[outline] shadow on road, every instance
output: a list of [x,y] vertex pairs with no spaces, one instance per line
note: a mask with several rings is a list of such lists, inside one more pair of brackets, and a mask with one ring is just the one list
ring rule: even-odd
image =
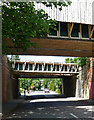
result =
[[[32,119],[36,118],[40,119],[43,118],[45,119],[50,118],[54,119],[55,118],[62,118],[67,120],[68,119],[73,119],[71,120],[75,119],[84,120],[84,118],[89,120],[89,119],[93,117],[92,106],[92,101],[88,100],[71,100],[67,98],[59,98],[53,99],[48,97],[47,99],[39,99],[27,100],[21,105],[19,109],[12,114],[9,118],[34,118]],[[81,118],[83,119],[78,119]]]
[[56,98],[66,98],[66,96],[62,94],[54,94],[56,95],[52,94],[54,95],[35,95],[27,96],[26,95],[25,100],[27,100],[40,99],[44,99],[47,98],[45,99]]

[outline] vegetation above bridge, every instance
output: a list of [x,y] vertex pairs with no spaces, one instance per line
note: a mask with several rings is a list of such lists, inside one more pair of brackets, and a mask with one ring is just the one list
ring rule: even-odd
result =
[[[94,56],[94,51],[93,47],[94,41],[94,26],[85,24],[65,22],[56,22],[56,20],[52,20],[44,10],[36,10],[33,2],[31,3],[18,3],[12,2],[11,3],[7,2],[9,3],[4,3],[2,7],[3,15],[2,13],[3,33],[3,53],[6,54],[23,54],[42,55],[48,55],[67,56],[76,56],[78,55],[80,57],[88,56],[89,57]],[[72,3],[68,0],[67,2],[59,3],[56,4],[55,2],[51,3],[42,3],[49,7],[51,7],[51,5],[54,5],[57,9],[57,6],[59,6],[61,10],[62,6],[66,6],[71,4]],[[50,37],[51,38],[43,38],[48,36],[49,33]],[[36,37],[37,38],[41,38],[43,39],[31,39]],[[49,44],[50,42],[52,47],[49,46]],[[53,48],[54,44],[56,46]],[[7,22],[6,20],[7,18]]]
[[[3,36],[3,49],[5,49],[4,53],[8,52],[7,51],[6,44],[6,40],[11,39],[14,44],[14,47],[19,48],[23,50],[25,50],[31,46],[35,47],[38,44],[31,43],[30,40],[31,37],[35,37],[38,38],[46,36],[49,32],[49,28],[56,29],[56,21],[51,19],[48,15],[43,9],[39,10],[36,10],[35,7],[34,2],[4,2],[2,6],[2,24],[3,30],[2,28]],[[70,0],[66,0],[62,2],[52,2],[48,3],[44,2],[42,3],[48,7],[51,7],[52,3],[55,7],[60,6],[60,9],[62,9],[62,6],[68,6],[66,5],[71,4]]]

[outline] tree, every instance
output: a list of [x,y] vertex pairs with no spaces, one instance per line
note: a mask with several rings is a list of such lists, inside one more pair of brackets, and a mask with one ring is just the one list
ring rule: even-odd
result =
[[[14,44],[14,48],[16,48],[16,50],[20,48],[20,49],[25,50],[31,46],[36,47],[40,47],[37,44],[29,42],[31,37],[36,37],[38,38],[47,36],[48,32],[49,34],[49,28],[57,30],[56,29],[56,21],[49,18],[48,14],[43,10],[37,10],[33,7],[35,7],[34,2],[4,2],[2,6],[2,30],[3,36],[2,34],[3,44],[3,49],[4,49],[6,54],[7,54],[6,41],[6,40],[11,39]],[[57,6],[59,6],[60,11],[62,8],[62,6],[67,6],[71,4],[72,3],[68,0],[63,1],[61,2],[44,2],[42,3],[48,7],[52,7],[53,4],[57,9]]]
[[20,60],[19,55],[11,55],[10,61],[19,60]]
[[51,80],[47,79],[43,79],[43,84],[44,88],[48,88],[49,86],[49,81]]
[[73,59],[71,58],[69,58],[65,59],[65,63],[75,63],[82,67],[87,64],[88,61],[89,63],[89,58],[87,57],[77,57]]
[[68,58],[66,58],[65,61],[65,63],[70,63],[70,59]]
[[88,63],[89,63],[89,58],[87,57],[78,57],[79,63],[78,64],[82,67]]
[[32,82],[31,86],[35,87],[36,91],[37,90],[41,89],[41,81],[39,80],[32,80]]
[[28,90],[30,88],[31,84],[31,79],[29,79],[19,78],[20,84],[20,88]]

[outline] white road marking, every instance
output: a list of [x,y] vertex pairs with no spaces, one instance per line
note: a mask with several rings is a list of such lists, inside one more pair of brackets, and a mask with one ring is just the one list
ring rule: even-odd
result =
[[71,113],[69,114],[75,118],[79,118],[77,116]]

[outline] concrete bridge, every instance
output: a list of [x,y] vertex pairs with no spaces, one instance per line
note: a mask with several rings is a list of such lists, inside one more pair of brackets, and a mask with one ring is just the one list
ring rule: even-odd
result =
[[68,64],[61,63],[57,62],[59,63],[53,62],[54,63],[50,62],[45,62],[41,61],[43,62],[27,61],[14,61],[12,62],[13,74],[18,78],[61,78],[62,80],[62,93],[66,95],[67,97],[69,96],[73,97],[71,96],[75,96],[76,92],[76,82],[77,76],[79,73],[79,66],[76,64],[72,63]]
[[[48,12],[52,19],[56,19],[57,23],[57,31],[50,30],[50,34],[48,35],[44,38],[36,39],[38,38],[30,38],[30,42],[39,44],[40,47],[33,48],[32,46],[25,51],[24,51],[19,48],[14,47],[14,43],[9,38],[5,39],[6,43],[6,50],[3,49],[2,52],[5,52],[8,56],[9,54],[22,55],[37,55],[58,56],[63,56],[82,57],[94,57],[94,10],[93,8],[94,2],[87,0],[79,0],[75,2],[75,0],[71,0],[72,2],[72,6],[67,7],[63,7],[62,12],[58,11],[58,9],[54,9],[42,7],[44,10],[48,11]],[[79,68],[77,65],[71,64],[67,64],[45,63],[23,62],[23,63],[18,61],[11,64],[14,70],[13,72],[8,65],[7,56],[3,56],[1,61],[2,61],[1,65],[2,73],[1,71],[2,84],[1,82],[2,88],[1,86],[2,92],[2,99],[3,103],[7,103],[5,102],[10,101],[19,97],[19,79],[17,78],[29,78],[34,77],[38,78],[39,77],[43,78],[44,77],[49,78],[53,77],[55,78],[59,77],[62,78],[62,89],[64,90],[64,94],[68,97],[70,96],[74,96],[78,93],[84,94],[83,93],[86,88],[86,93],[88,90],[88,98],[93,99],[94,99],[94,59],[90,58],[90,65],[87,72],[85,73],[87,74],[86,78],[82,78],[83,80],[83,85],[81,79],[77,79],[77,75],[79,72]],[[87,81],[87,87],[82,88]],[[81,86],[79,88],[79,90],[77,86]],[[41,7],[41,5],[38,6]],[[18,51],[15,50],[18,49]],[[88,81],[85,80],[87,79]]]
[[[57,23],[57,31],[50,30],[50,34],[48,35],[44,38],[36,39],[38,38],[31,38],[30,42],[39,44],[40,47],[33,48],[33,47],[28,48],[26,51],[24,51],[19,48],[14,47],[14,43],[10,40],[12,39],[6,39],[6,51],[4,50],[2,51],[6,53],[6,54],[31,55],[36,55],[59,56],[86,57],[94,57],[94,22],[93,18],[94,18],[93,8],[94,2],[84,0],[84,2],[80,0],[75,2],[75,0],[72,0],[72,6],[67,7],[63,7],[62,12],[55,8],[53,9],[49,8],[49,9],[43,6],[39,5],[39,8],[37,4],[36,9],[37,9],[41,8],[49,12],[47,12],[51,17],[52,19],[56,19]],[[62,65],[59,65],[59,72],[56,67],[54,72],[54,66],[56,65],[51,65],[51,69],[49,66],[47,69],[44,66],[44,62],[43,65],[38,64],[42,67],[34,67],[38,65],[37,64],[27,65],[29,64],[25,65],[30,67],[27,67],[27,70],[24,69],[24,67],[20,67],[21,66],[19,62],[17,69],[13,73],[19,76],[17,78],[20,77],[31,77],[31,73],[33,78],[34,77],[38,75],[35,74],[34,76],[34,73],[46,73],[46,77],[49,75],[50,78],[52,73],[56,74],[55,78],[58,74],[56,73],[59,73],[59,76],[62,75],[65,83],[65,87],[68,88],[68,92],[70,87],[75,87],[74,83],[75,83],[76,78],[75,77],[77,73],[77,71],[69,71],[69,67],[68,65],[64,65],[64,66],[68,66],[63,69]],[[13,78],[14,77],[8,78],[13,75],[10,74],[8,69],[5,68],[7,67],[3,65],[3,89],[4,93],[3,98],[4,100],[2,101],[6,101],[7,99],[7,94],[8,96],[13,90],[16,85],[16,87],[14,91],[18,89],[18,87],[17,89],[18,83],[16,79],[15,81]],[[90,98],[94,98],[94,68],[93,61],[91,58],[88,78],[89,90],[89,96]],[[6,87],[8,87],[7,83],[9,82],[10,87],[8,88]],[[68,76],[68,74],[68,72],[71,75],[73,76]],[[11,84],[13,84],[13,85],[14,87],[12,88]],[[16,68],[16,63],[15,66],[12,67]],[[71,81],[75,81],[72,84]],[[44,67],[46,70],[47,71],[44,71]],[[67,79],[70,80],[70,81],[67,81]],[[18,49],[18,51],[15,50]],[[42,77],[42,76],[43,75],[39,76]],[[13,83],[13,79],[14,81],[14,83]],[[11,93],[11,94],[15,94],[13,93]],[[67,75],[67,76],[63,76],[66,75]]]
[[49,63],[45,62],[47,63],[43,62],[39,62],[29,61],[31,62],[27,61],[29,62],[18,61],[14,61],[13,63],[12,61],[12,67],[14,70],[14,74],[15,74],[19,77],[29,78],[29,77],[33,78],[31,77],[57,77],[66,76],[70,76],[77,75],[79,72],[79,66],[77,64],[71,63],[70,64],[58,63],[52,62],[54,63],[48,62]]
[[[2,51],[8,53],[6,54],[29,55],[39,55],[56,56],[63,56],[86,57],[94,57],[94,25],[88,24],[90,25],[80,23],[76,23],[70,22],[72,23],[66,22],[60,22],[56,21],[58,22],[57,29],[57,31],[51,30],[50,31],[51,33],[47,36],[44,38],[36,39],[38,38],[31,38],[30,41],[32,43],[36,43],[41,47],[36,46],[35,48],[33,47],[32,46],[25,51],[24,51],[19,48],[14,47],[14,43],[10,40],[12,39],[6,39],[6,44],[7,48],[6,51],[4,50]],[[15,50],[18,49],[18,52]]]
[[[18,53],[17,51],[14,51],[18,48],[14,47],[14,43],[9,39],[6,39],[7,43],[6,46],[7,48],[6,53],[8,54],[33,55],[41,55],[65,56],[88,57],[94,57],[94,20],[94,16],[93,9],[94,3],[92,0],[90,1],[84,0],[74,1],[76,0],[71,0],[72,2],[71,6],[61,8],[63,9],[60,12],[58,6],[56,9],[53,5],[51,10],[51,8],[49,7],[47,7],[41,3],[35,4],[35,9],[42,9],[46,12],[47,12],[49,16],[57,21],[57,29],[56,31],[51,29],[49,35],[45,36],[45,38],[41,38],[39,39],[35,38],[31,38],[31,43],[35,43],[39,44],[40,47],[33,48],[33,47],[28,48],[26,51],[22,51],[19,47],[18,49]],[[4,53],[4,50],[3,51]]]

